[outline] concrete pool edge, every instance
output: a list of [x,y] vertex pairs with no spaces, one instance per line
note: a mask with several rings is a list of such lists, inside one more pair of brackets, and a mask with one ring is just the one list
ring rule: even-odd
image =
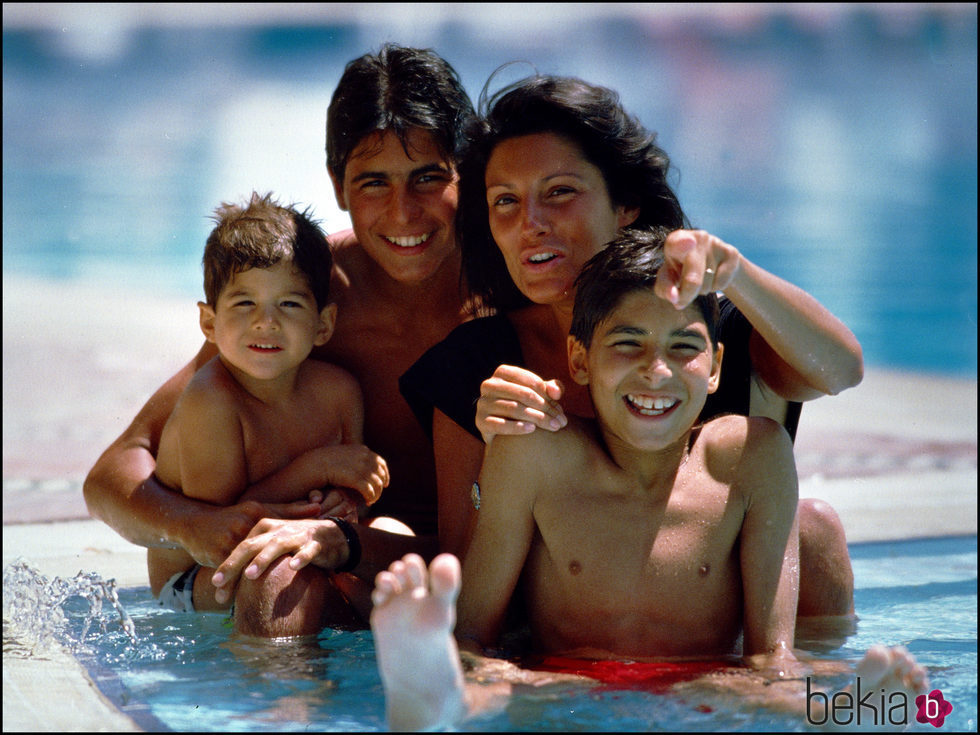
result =
[[124,732],[141,730],[134,721],[117,709],[94,683],[83,665],[69,652],[63,649],[48,649],[42,658],[18,658],[4,654],[3,667],[3,732]]

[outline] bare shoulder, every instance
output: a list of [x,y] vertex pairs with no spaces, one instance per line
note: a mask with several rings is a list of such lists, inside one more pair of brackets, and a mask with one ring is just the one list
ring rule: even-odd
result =
[[327,236],[328,245],[334,258],[342,258],[345,252],[354,247],[359,245],[352,229],[347,229],[333,233]]
[[795,470],[792,441],[784,427],[779,423],[769,418],[756,416],[727,415],[710,420],[704,424],[696,440],[696,444],[704,453],[709,465],[716,474],[727,475],[724,479],[732,481],[768,471],[775,472],[790,466]]
[[333,260],[333,264],[331,276],[331,299],[343,301],[343,295],[351,286],[357,268],[358,258],[362,251],[352,230],[346,230],[326,236]]
[[317,359],[307,359],[302,366],[302,371],[304,389],[312,394],[314,400],[328,397],[333,400],[342,397],[360,401],[362,396],[362,392],[359,382],[350,372],[336,364]]
[[569,425],[555,432],[538,429],[526,435],[501,435],[496,437],[486,451],[485,464],[492,464],[511,475],[519,475],[523,480],[522,484],[540,486],[556,483],[563,486],[568,475],[579,476],[586,470],[597,445],[594,431],[588,422],[570,416]]
[[747,451],[756,451],[773,445],[778,446],[785,445],[792,449],[792,443],[786,430],[781,424],[769,418],[760,416],[745,416],[732,414],[714,418],[703,425],[697,441],[718,450],[742,452]]
[[238,407],[243,389],[216,355],[194,374],[180,397],[175,411],[191,409],[196,410],[217,410],[223,407],[229,409]]

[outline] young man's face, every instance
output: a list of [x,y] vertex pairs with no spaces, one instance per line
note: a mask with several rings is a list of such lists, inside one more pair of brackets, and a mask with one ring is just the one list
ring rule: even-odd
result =
[[713,351],[705,322],[696,303],[679,311],[649,290],[630,292],[596,329],[589,349],[573,338],[569,338],[569,363],[573,378],[580,383],[589,385],[597,416],[604,430],[632,447],[648,451],[665,448],[684,436],[696,422],[708,395],[717,389],[721,362],[721,345]]
[[305,277],[291,262],[282,261],[270,268],[254,268],[235,274],[222,290],[214,307],[200,302],[201,328],[208,340],[216,344],[226,364],[243,374],[259,380],[272,380],[295,368],[308,357],[313,346],[323,344],[329,339],[334,324],[335,306],[331,304],[320,310]]
[[457,255],[454,223],[458,200],[458,178],[453,164],[442,155],[431,133],[413,128],[407,135],[407,151],[393,131],[378,132],[365,137],[354,150],[347,163],[342,182],[333,180],[340,207],[349,212],[356,237],[369,256],[395,280],[404,283],[421,283],[436,274],[449,257]]

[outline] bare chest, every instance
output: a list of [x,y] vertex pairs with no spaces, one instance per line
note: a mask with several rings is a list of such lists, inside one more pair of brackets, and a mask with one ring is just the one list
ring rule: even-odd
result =
[[539,531],[529,558],[528,599],[539,636],[553,650],[596,648],[639,656],[686,655],[691,651],[720,651],[730,645],[740,626],[741,590],[737,545],[742,513],[737,503],[730,502],[727,488],[719,485],[696,494],[679,492],[659,504],[626,498],[589,501],[590,492],[570,493],[560,501],[544,503],[534,509]]
[[336,445],[343,440],[343,421],[339,410],[323,401],[315,400],[297,400],[288,406],[272,407],[257,404],[249,406],[240,413],[244,448],[247,463],[249,483],[254,483],[279,470],[301,454],[316,447]]

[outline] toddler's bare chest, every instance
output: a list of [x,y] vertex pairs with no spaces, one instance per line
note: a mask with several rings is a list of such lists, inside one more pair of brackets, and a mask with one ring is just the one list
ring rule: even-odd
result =
[[244,446],[250,482],[255,482],[280,469],[303,453],[321,446],[331,446],[341,443],[343,436],[343,424],[339,415],[313,402],[308,405],[288,411],[282,410],[248,410],[241,415]]

